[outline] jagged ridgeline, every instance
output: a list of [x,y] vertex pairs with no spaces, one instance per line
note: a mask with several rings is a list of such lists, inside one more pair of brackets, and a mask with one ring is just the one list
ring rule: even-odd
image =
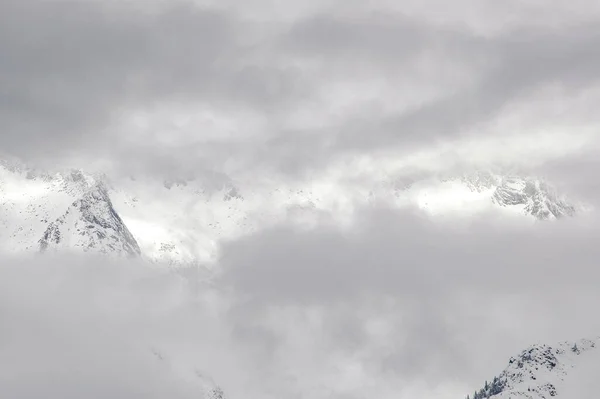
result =
[[58,249],[62,247],[73,248],[80,248],[85,251],[92,250],[108,254],[125,254],[129,256],[139,256],[141,252],[137,242],[114,208],[104,184],[98,183],[93,186],[79,199],[73,202],[64,214],[49,224],[41,239],[39,240],[40,250],[44,252],[51,248]]
[[570,216],[574,216],[577,212],[577,207],[568,201],[564,196],[559,194],[552,186],[543,180],[536,178],[511,175],[500,175],[489,172],[478,172],[463,176],[463,180],[473,191],[493,190],[492,199],[493,203],[503,207],[522,207],[525,214],[529,214],[540,220],[555,219]]
[[519,355],[510,358],[507,368],[490,382],[485,382],[483,387],[472,394],[467,395],[465,399],[509,399],[513,398],[536,399],[547,399],[558,397],[565,399],[579,399],[561,396],[569,381],[569,377],[577,367],[582,355],[588,356],[596,346],[597,339],[583,339],[576,342],[563,342],[554,346],[542,345],[535,345],[522,351]]
[[348,187],[337,181],[326,182],[327,189],[322,190],[303,183],[278,181],[259,184],[254,181],[239,181],[216,173],[167,181],[151,176],[109,178],[102,174],[74,170],[51,173],[30,168],[22,164],[5,162],[0,159],[0,249],[11,252],[69,250],[141,257],[145,260],[180,267],[213,261],[220,239],[233,239],[293,218],[293,223],[304,223],[317,212],[331,213],[335,218],[346,218],[345,214],[337,212],[348,203],[367,204],[377,197],[399,208],[415,207],[435,218],[442,216],[470,217],[479,212],[499,212],[509,217],[520,215],[541,220],[553,220],[574,215],[583,209],[562,197],[540,179],[487,172],[478,172],[465,176],[410,176],[409,183],[401,176],[388,176],[384,179],[365,183],[366,187]]

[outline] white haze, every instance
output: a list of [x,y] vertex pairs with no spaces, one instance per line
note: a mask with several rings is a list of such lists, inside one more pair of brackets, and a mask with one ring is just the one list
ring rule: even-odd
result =
[[[593,218],[555,223],[524,224],[487,217],[471,221],[434,223],[418,215],[374,206],[363,210],[351,228],[324,226],[300,230],[285,225],[225,244],[219,266],[222,272],[212,286],[198,281],[195,270],[170,272],[134,262],[91,257],[52,256],[2,258],[0,270],[0,312],[3,327],[0,331],[0,396],[15,399],[103,398],[198,398],[194,378],[188,378],[196,369],[214,379],[230,398],[443,398],[461,397],[501,370],[510,356],[530,344],[598,334],[600,321],[593,315],[600,301],[597,289],[598,223]],[[160,353],[168,361],[159,361],[152,351]]]

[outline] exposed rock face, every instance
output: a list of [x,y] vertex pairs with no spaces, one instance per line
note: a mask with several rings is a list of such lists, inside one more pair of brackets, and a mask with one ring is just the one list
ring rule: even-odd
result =
[[131,256],[140,256],[140,249],[135,239],[114,209],[105,187],[101,184],[96,184],[79,199],[74,202],[61,217],[50,223],[39,242],[41,252],[50,249],[80,248],[84,251],[95,251],[106,254],[115,254]]
[[501,206],[520,205],[524,206],[524,211],[541,220],[556,218],[556,219],[567,216],[573,216],[576,211],[575,207],[562,198],[550,187],[545,183],[538,180],[515,177],[503,178],[500,185],[496,189],[493,196],[493,201]]
[[479,193],[492,190],[491,200],[495,204],[504,207],[516,207],[521,208],[523,213],[530,215],[540,220],[558,219],[567,216],[574,216],[577,211],[576,207],[556,192],[554,188],[542,180],[530,177],[513,176],[509,175],[505,176],[483,171],[464,176],[462,180],[471,190]]
[[576,342],[562,342],[555,346],[541,345],[535,345],[522,351],[519,355],[510,358],[509,363],[506,369],[483,387],[467,398],[472,399],[481,399],[485,398],[502,399],[548,399],[556,397],[570,399],[560,394],[567,390],[570,377],[584,367],[580,361],[581,357],[589,356],[590,352],[594,353],[598,340],[583,339]]

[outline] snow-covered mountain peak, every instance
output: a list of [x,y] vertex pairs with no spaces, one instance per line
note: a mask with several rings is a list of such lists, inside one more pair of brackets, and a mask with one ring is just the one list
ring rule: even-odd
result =
[[524,212],[532,215],[538,219],[544,220],[549,219],[556,219],[567,216],[573,216],[576,212],[576,207],[558,194],[554,188],[542,180],[511,176],[502,179],[493,196],[493,201],[499,205],[504,206],[515,206],[522,207]]
[[114,208],[105,186],[101,183],[97,183],[84,193],[82,197],[73,202],[64,214],[49,224],[39,241],[40,251],[45,251],[51,248],[58,249],[69,249],[79,248],[85,251],[96,251],[107,254],[123,254],[129,256],[139,256],[141,252],[137,242]]
[[531,216],[534,220],[552,220],[567,216],[573,216],[584,208],[574,204],[542,179],[531,176],[485,171],[478,171],[458,176],[435,177],[414,182],[403,189],[397,191],[397,197],[402,204],[414,204],[420,209],[436,217],[450,215],[462,217],[475,215],[481,212],[499,211],[507,215]]
[[[579,372],[587,372],[591,364],[596,368],[600,367],[600,352],[596,348],[599,342],[600,338],[594,339],[583,339],[573,342],[565,341],[553,346],[540,344],[529,347],[516,356],[510,358],[509,363],[505,370],[472,395],[467,396],[468,399],[481,399],[485,398],[502,399],[514,399],[518,398],[531,399],[548,399],[555,397],[569,399],[563,393],[573,391],[572,384],[579,381],[576,376]],[[592,354],[596,354],[592,362],[581,362],[582,358],[588,358]]]
[[472,192],[491,194],[492,203],[506,209],[510,209],[519,213],[530,215],[539,220],[550,220],[557,219],[567,216],[574,216],[580,208],[571,202],[563,195],[559,194],[555,188],[543,179],[536,177],[524,175],[517,175],[509,173],[501,174],[485,171],[479,171],[475,173],[463,176],[462,180]]

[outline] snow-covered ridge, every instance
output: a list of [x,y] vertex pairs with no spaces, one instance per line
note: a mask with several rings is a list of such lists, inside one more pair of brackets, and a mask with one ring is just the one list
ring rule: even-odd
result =
[[548,183],[538,178],[509,175],[499,175],[486,172],[480,172],[463,177],[463,181],[475,192],[491,191],[492,202],[502,207],[513,207],[525,214],[531,215],[540,220],[556,219],[567,216],[573,216],[577,211],[577,207],[569,202],[565,197],[561,195]]
[[54,221],[50,223],[39,242],[41,252],[45,251],[51,248],[65,250],[80,249],[84,251],[91,250],[105,254],[124,254],[128,256],[139,256],[141,252],[137,242],[114,208],[112,202],[106,189],[102,183],[96,183],[67,209],[65,213]]
[[451,178],[425,177],[409,180],[389,176],[357,184],[350,179],[338,179],[328,176],[305,182],[280,182],[235,181],[226,176],[208,172],[193,178],[172,179],[165,181],[142,177],[114,179],[77,170],[49,174],[17,163],[3,162],[0,166],[0,251],[34,251],[54,249],[72,249],[141,256],[149,261],[178,265],[209,261],[216,256],[219,241],[253,233],[285,220],[304,226],[314,226],[325,218],[341,225],[351,222],[356,209],[373,203],[417,209],[435,218],[443,216],[468,217],[483,211],[529,217],[533,220],[550,220],[576,214],[580,210],[540,179],[481,172]]
[[508,366],[500,374],[484,384],[482,388],[467,396],[468,399],[481,399],[485,398],[504,399],[513,399],[517,398],[530,399],[570,398],[569,392],[581,392],[581,387],[573,386],[582,382],[576,375],[590,372],[590,368],[597,373],[600,369],[600,352],[596,348],[600,338],[593,339],[583,339],[573,342],[565,341],[553,346],[543,345],[534,345],[524,350],[518,355],[510,358]]

